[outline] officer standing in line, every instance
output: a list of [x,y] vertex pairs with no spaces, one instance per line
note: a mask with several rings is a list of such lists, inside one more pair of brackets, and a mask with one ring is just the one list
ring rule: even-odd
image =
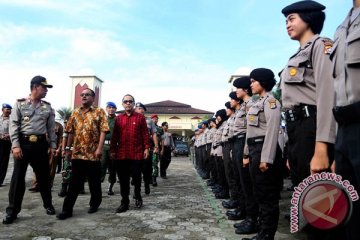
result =
[[158,121],[158,116],[157,114],[153,114],[150,118],[152,119],[156,127],[156,132],[158,143],[158,150],[155,154],[155,151],[154,151],[152,159],[152,184],[155,188],[157,185],[157,178],[159,174],[159,165],[158,167],[159,161],[159,149],[163,149],[161,147],[161,141],[163,133],[163,129],[159,126],[157,125]]
[[221,141],[224,128],[228,119],[228,117],[225,109],[221,109],[217,111],[215,115],[217,128],[212,147],[214,149],[213,152],[216,162],[215,160],[216,165],[218,180],[217,184],[212,187],[212,190],[217,198],[229,198],[229,187],[226,179],[224,165],[222,143]]
[[249,153],[245,152],[245,159],[249,154],[250,164],[250,173],[252,180],[255,199],[259,205],[259,219],[260,230],[258,234],[251,239],[255,240],[273,240],[277,229],[279,216],[280,183],[282,182],[281,155],[281,151],[278,145],[278,135],[280,124],[281,112],[281,108],[280,104],[271,93],[271,91],[276,82],[273,73],[270,69],[262,68],[257,68],[250,73],[252,93],[260,96],[249,110],[247,117],[247,133],[246,137]]
[[103,182],[105,178],[108,169],[109,173],[108,179],[109,185],[107,194],[110,195],[114,195],[113,188],[113,187],[116,182],[116,172],[113,165],[113,161],[110,157],[110,142],[112,131],[114,127],[116,115],[117,105],[113,102],[107,102],[106,107],[107,116],[107,120],[109,127],[110,132],[106,133],[105,138],[103,150],[103,153],[101,157],[101,182]]
[[208,123],[205,119],[201,124],[200,123],[202,131],[201,138],[201,149],[202,167],[202,171],[201,175],[202,179],[208,179],[210,178],[210,174],[208,168],[208,163],[207,144],[207,135],[209,130],[208,127]]
[[213,143],[216,132],[216,122],[215,118],[212,118],[208,120],[208,122],[210,127],[209,131],[207,135],[207,139],[208,159],[208,164],[210,176],[210,178],[207,182],[208,187],[209,186],[211,186],[215,185],[217,177],[216,172],[216,166],[213,152],[212,143]]
[[229,120],[229,124],[228,141],[230,145],[231,155],[230,161],[231,168],[230,170],[233,174],[233,180],[235,184],[235,188],[237,192],[237,198],[231,199],[222,203],[223,207],[230,209],[236,208],[234,211],[228,211],[226,214],[229,220],[241,220],[245,218],[245,194],[242,188],[241,184],[239,171],[237,169],[236,157],[238,149],[234,146],[235,138],[234,139],[235,127],[236,115],[240,107],[240,103],[242,100],[238,98],[236,92],[234,91],[229,94],[230,100],[230,105],[231,109],[234,109],[234,112]]
[[0,117],[0,187],[3,186],[4,179],[5,179],[8,167],[9,160],[11,148],[11,144],[9,132],[9,128],[10,116],[12,108],[11,105],[5,103],[3,104],[2,105],[2,114]]
[[335,122],[331,112],[334,100],[334,87],[332,83],[331,68],[331,63],[329,59],[329,55],[332,44],[331,40],[319,36],[325,19],[324,6],[314,1],[300,1],[285,7],[281,12],[286,16],[287,28],[288,33],[291,39],[299,42],[300,46],[299,50],[290,58],[288,63],[281,73],[282,104],[285,111],[289,139],[288,144],[288,157],[294,183],[297,186],[301,181],[312,173],[320,172],[329,169],[330,163],[333,159],[333,144],[335,140]]
[[[282,93],[282,102],[286,120],[288,139],[288,159],[292,181],[295,186],[311,174],[329,170],[334,158],[335,128],[335,122],[332,112],[334,101],[334,87],[331,66],[331,62],[329,58],[330,50],[333,44],[330,39],[319,36],[323,27],[325,16],[323,11],[326,7],[314,1],[299,1],[288,6],[282,9],[282,12],[286,18],[286,28],[290,38],[299,42],[300,47],[296,53],[291,56],[287,64],[280,75],[281,81],[280,86]],[[321,238],[338,239],[342,237],[335,235],[335,230],[331,232],[318,230],[309,225],[304,229],[309,239],[317,239]]]
[[[335,79],[335,90],[336,98],[334,111],[334,115],[338,125],[338,130],[336,138],[335,149],[336,173],[340,174],[345,179],[349,180],[359,194],[360,192],[360,122],[360,86],[359,82],[360,70],[360,27],[360,0],[354,0],[352,8],[341,25],[337,28],[334,39],[335,40],[330,57],[333,63],[333,68],[332,72]],[[345,226],[346,237],[342,235],[342,239],[358,239],[360,235],[360,201],[358,200],[353,203],[352,213],[351,217]]]
[[52,204],[52,200],[50,183],[48,150],[49,144],[47,140],[48,135],[51,150],[50,154],[55,154],[56,148],[55,121],[55,114],[54,110],[49,103],[41,99],[45,97],[49,88],[54,87],[48,84],[45,77],[39,76],[35,76],[31,81],[30,87],[31,91],[29,97],[17,100],[14,106],[10,119],[10,135],[12,143],[12,150],[14,158],[14,168],[9,191],[9,205],[6,209],[6,215],[3,220],[3,224],[11,224],[16,219],[18,214],[21,210],[21,206],[25,190],[25,177],[28,165],[31,165],[37,177],[44,208],[45,208],[48,215],[55,215],[55,210]]
[[198,130],[199,128],[198,135],[198,173],[201,178],[206,179],[204,167],[204,159],[205,155],[204,152],[206,152],[206,142],[204,134],[205,127],[204,129],[203,126],[202,122],[198,124]]
[[[221,140],[223,145],[223,154],[224,166],[227,182],[229,187],[230,199],[229,201],[223,201],[222,206],[226,208],[235,208],[242,204],[241,208],[242,216],[240,214],[236,217],[232,220],[240,220],[240,218],[243,218],[244,210],[243,206],[244,201],[239,200],[241,197],[240,188],[239,190],[240,179],[236,176],[234,172],[235,166],[232,160],[233,140],[233,132],[232,130],[234,122],[234,113],[235,109],[231,106],[230,101],[225,103],[226,111],[228,118],[223,131]],[[237,98],[235,93],[233,94],[230,93],[229,97],[230,96]]]
[[[236,87],[236,94],[238,98],[242,99],[243,102],[238,109],[235,114],[236,114],[234,125],[234,147],[235,151],[234,158],[235,156],[236,169],[239,173],[241,186],[244,192],[245,198],[245,204],[246,216],[245,220],[239,223],[234,224],[235,229],[236,227],[235,233],[240,234],[247,234],[256,233],[258,230],[258,224],[259,207],[256,201],[253,190],[253,186],[250,175],[249,166],[249,160],[248,156],[244,156],[245,142],[246,135],[247,129],[247,123],[246,119],[247,113],[250,108],[254,103],[251,98],[252,94],[251,87],[250,88],[251,83],[249,75],[244,77],[238,78],[233,82],[233,86]],[[245,162],[242,161],[246,158]]]

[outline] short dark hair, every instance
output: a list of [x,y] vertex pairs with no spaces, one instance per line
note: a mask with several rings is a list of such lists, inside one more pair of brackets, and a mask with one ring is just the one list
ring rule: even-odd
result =
[[95,93],[92,89],[88,88],[83,89],[85,90],[89,90],[91,93],[93,98],[94,97],[95,97],[96,94]]
[[314,11],[310,12],[302,12],[298,13],[300,18],[305,22],[308,23],[310,28],[314,34],[320,34],[323,28],[324,23],[325,19],[325,13],[322,11]]
[[130,94],[125,94],[122,99],[123,101],[126,96],[130,96],[135,103],[135,98]]
[[160,125],[163,126],[168,125],[168,123],[166,122],[164,122]]

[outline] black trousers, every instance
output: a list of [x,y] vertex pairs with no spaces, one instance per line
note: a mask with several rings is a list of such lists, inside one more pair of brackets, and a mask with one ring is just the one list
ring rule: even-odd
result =
[[210,176],[210,159],[211,143],[207,144],[206,144],[205,148],[206,152],[206,154],[204,162],[204,169],[207,175]]
[[101,165],[100,161],[93,161],[76,159],[72,159],[72,177],[70,180],[68,193],[64,200],[63,207],[63,212],[72,213],[73,209],[79,193],[83,186],[86,179],[87,179],[89,186],[90,194],[91,194],[89,203],[90,207],[98,208],[102,201],[101,178]]
[[[336,169],[336,173],[340,175],[345,179],[349,181],[354,187],[356,191],[360,194],[360,123],[356,123],[349,125],[339,125],[336,141],[335,148]],[[349,221],[344,228],[346,233],[346,238],[344,235],[341,239],[359,239],[360,233],[360,200],[356,200],[358,201],[352,202],[353,208],[351,217]]]
[[245,167],[243,165],[243,154],[245,143],[245,137],[240,139],[237,138],[234,143],[234,155],[235,161],[234,161],[238,175],[239,173],[241,187],[244,195],[244,199],[245,203],[244,202],[247,217],[249,217],[253,219],[257,219],[259,212],[259,207],[254,195],[253,188],[252,180],[251,179],[249,165]]
[[[225,143],[222,149],[223,151],[224,168],[227,182],[229,187],[230,198],[234,200],[239,200],[241,197],[239,189],[240,181],[239,176],[234,173],[235,168],[234,164],[232,160],[231,152],[233,148],[233,143],[227,143],[229,142]],[[243,202],[244,204],[244,199]]]
[[164,146],[164,150],[160,160],[160,175],[161,177],[165,177],[166,175],[166,171],[168,168],[170,164],[171,160],[171,147],[167,146]]
[[116,183],[116,172],[114,168],[114,159],[113,161],[110,157],[110,153],[109,149],[104,149],[103,152],[101,159],[101,182],[103,182],[105,178],[107,170],[109,171],[108,181],[111,185],[112,184]]
[[143,161],[142,170],[143,180],[145,185],[149,185],[152,179],[152,166],[153,150],[149,151],[149,157]]
[[282,182],[281,154],[281,150],[278,145],[276,152],[276,156],[273,164],[269,166],[268,170],[262,173],[259,168],[261,160],[261,154],[263,143],[257,143],[255,144],[249,144],[250,166],[250,172],[251,178],[253,185],[253,190],[255,198],[259,206],[259,215],[260,229],[275,235],[278,226],[279,214],[280,186]]
[[0,140],[0,185],[2,185],[6,176],[7,171],[8,167],[9,160],[11,148],[11,141],[9,140]]
[[122,196],[121,204],[128,205],[129,205],[130,199],[129,201],[130,187],[130,177],[132,177],[132,180],[134,184],[134,190],[135,198],[139,200],[142,200],[141,193],[141,172],[142,168],[143,160],[135,160],[127,159],[123,160],[116,160],[114,161],[114,165],[120,181],[121,196]]
[[[294,185],[298,185],[301,181],[310,175],[310,162],[314,154],[315,147],[316,133],[316,117],[300,119],[294,122],[287,122],[288,144],[288,157],[290,168],[290,174],[292,181]],[[330,163],[330,167],[334,157],[334,144],[328,144],[328,152]]]
[[215,156],[215,160],[217,172],[218,180],[217,178],[217,183],[226,191],[230,190],[226,179],[224,166],[224,162],[223,157],[217,156]]
[[41,138],[37,143],[32,143],[25,141],[21,141],[20,146],[23,154],[23,158],[19,160],[14,158],[14,166],[9,192],[9,205],[6,210],[7,215],[17,215],[21,210],[21,206],[23,198],[25,191],[25,178],[28,165],[30,164],[37,178],[38,184],[43,202],[44,209],[52,205],[52,199],[50,181],[50,174],[48,151],[48,144],[45,138]]
[[215,162],[216,160],[214,155],[210,155],[209,160],[209,166],[210,174],[211,178],[215,180],[217,184],[217,180],[218,182],[217,178],[218,179],[216,167],[216,162]]

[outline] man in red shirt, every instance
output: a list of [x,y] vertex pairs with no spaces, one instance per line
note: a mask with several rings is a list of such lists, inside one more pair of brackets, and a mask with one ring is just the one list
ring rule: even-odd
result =
[[128,210],[129,206],[130,177],[132,177],[134,185],[135,198],[136,200],[135,205],[137,208],[141,208],[143,203],[141,195],[141,168],[143,160],[148,158],[150,145],[149,142],[149,135],[146,122],[144,115],[134,112],[134,97],[127,93],[122,100],[122,105],[124,108],[124,113],[118,115],[115,120],[115,123],[110,144],[110,153],[113,160],[114,158],[114,167],[120,179],[121,195],[122,196],[121,205],[116,209],[116,213],[124,212]]

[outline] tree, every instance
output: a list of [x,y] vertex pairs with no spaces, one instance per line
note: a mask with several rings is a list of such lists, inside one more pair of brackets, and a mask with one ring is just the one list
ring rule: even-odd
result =
[[72,113],[72,109],[70,108],[62,107],[60,108],[56,111],[59,115],[60,116],[60,120],[62,120],[64,122],[68,120]]

